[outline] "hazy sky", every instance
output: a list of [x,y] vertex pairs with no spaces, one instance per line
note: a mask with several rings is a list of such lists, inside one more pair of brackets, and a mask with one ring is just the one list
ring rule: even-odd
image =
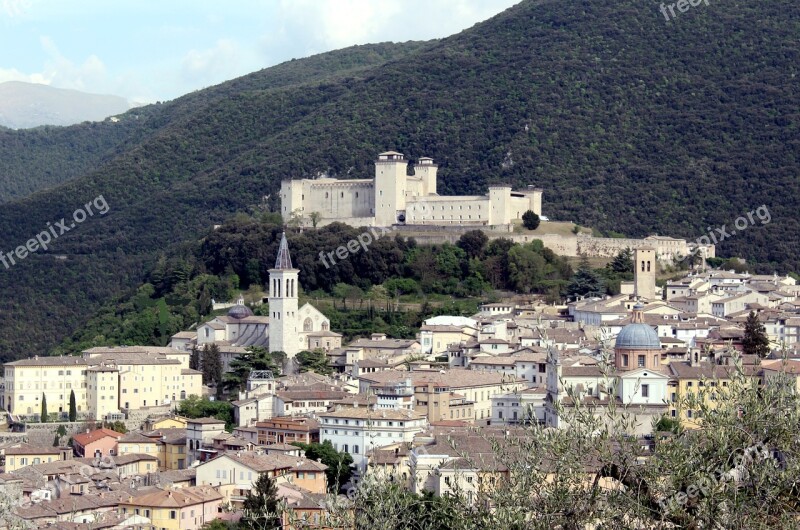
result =
[[0,0],[0,81],[21,80],[98,93],[117,94],[139,102],[165,100],[293,58],[298,58],[355,44],[389,41],[421,40],[447,36],[467,28],[508,8],[520,0],[109,0]]

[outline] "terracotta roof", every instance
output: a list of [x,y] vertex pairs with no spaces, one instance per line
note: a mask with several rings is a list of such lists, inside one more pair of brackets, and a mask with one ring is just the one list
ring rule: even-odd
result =
[[430,384],[450,388],[461,388],[479,386],[497,385],[503,383],[510,384],[521,381],[514,377],[499,373],[460,369],[452,369],[440,371],[418,371],[404,372],[393,370],[359,375],[359,380],[381,384],[404,381],[411,378],[413,386],[420,386]]
[[220,501],[224,498],[218,491],[208,486],[197,486],[170,490],[159,490],[155,492],[133,497],[129,497],[127,501],[120,502],[121,505],[150,507],[159,508],[178,508],[210,502],[216,501]]
[[[302,457],[287,455],[281,453],[265,454],[258,454],[250,452],[240,452],[236,453],[225,453],[216,457],[209,462],[222,458],[228,458],[242,465],[260,473],[282,469],[294,469],[307,466],[308,460]],[[314,463],[318,465],[317,470],[323,470],[328,467],[318,463]]]
[[384,409],[374,410],[364,407],[354,407],[352,408],[344,408],[340,410],[322,413],[318,414],[320,418],[348,418],[361,419],[388,420],[409,421],[422,419],[427,416],[419,412],[409,410],[389,409]]
[[124,434],[105,428],[101,428],[87,433],[83,433],[73,436],[73,441],[82,446],[86,446],[86,445],[106,437],[111,437],[118,440]]
[[48,446],[39,446],[25,443],[15,447],[6,448],[4,452],[5,455],[60,455],[63,448]]

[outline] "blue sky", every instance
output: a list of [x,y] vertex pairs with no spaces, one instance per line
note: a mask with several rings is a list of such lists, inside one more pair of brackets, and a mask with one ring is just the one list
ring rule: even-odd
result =
[[116,94],[137,102],[164,101],[287,60],[357,44],[373,42],[419,40],[443,37],[465,29],[506,9],[520,0],[161,0],[0,0],[0,82],[15,80],[34,82],[97,93]]

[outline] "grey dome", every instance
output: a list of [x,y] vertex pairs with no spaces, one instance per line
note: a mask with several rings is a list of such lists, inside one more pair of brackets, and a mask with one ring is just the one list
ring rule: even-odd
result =
[[640,350],[661,350],[661,344],[658,336],[651,326],[643,323],[633,323],[625,326],[617,336],[615,346],[616,349]]
[[228,316],[232,318],[239,319],[245,318],[254,315],[251,309],[244,305],[236,305],[231,308],[228,312]]

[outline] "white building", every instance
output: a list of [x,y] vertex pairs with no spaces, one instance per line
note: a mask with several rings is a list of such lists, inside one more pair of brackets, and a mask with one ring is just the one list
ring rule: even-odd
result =
[[366,453],[373,449],[396,443],[412,442],[415,435],[423,431],[428,424],[424,414],[410,410],[390,409],[375,410],[365,407],[355,407],[319,414],[320,422],[320,438],[323,442],[327,440],[333,444],[334,448],[351,454],[357,469],[363,471],[367,462]]
[[519,392],[514,392],[492,397],[492,410],[491,425],[514,425],[522,423],[544,423],[545,419],[544,404],[547,392],[544,386],[530,388]]
[[542,190],[532,188],[514,193],[510,186],[490,186],[488,194],[476,196],[440,196],[437,192],[437,167],[431,158],[421,157],[414,166],[414,175],[407,175],[408,162],[401,153],[389,151],[379,154],[375,164],[375,175],[373,179],[357,179],[341,180],[333,178],[286,180],[281,183],[281,213],[285,222],[297,217],[307,223],[312,213],[318,216],[317,226],[337,221],[356,226],[391,226],[397,224],[420,225],[461,225],[494,226],[508,225],[529,210],[541,215]]

